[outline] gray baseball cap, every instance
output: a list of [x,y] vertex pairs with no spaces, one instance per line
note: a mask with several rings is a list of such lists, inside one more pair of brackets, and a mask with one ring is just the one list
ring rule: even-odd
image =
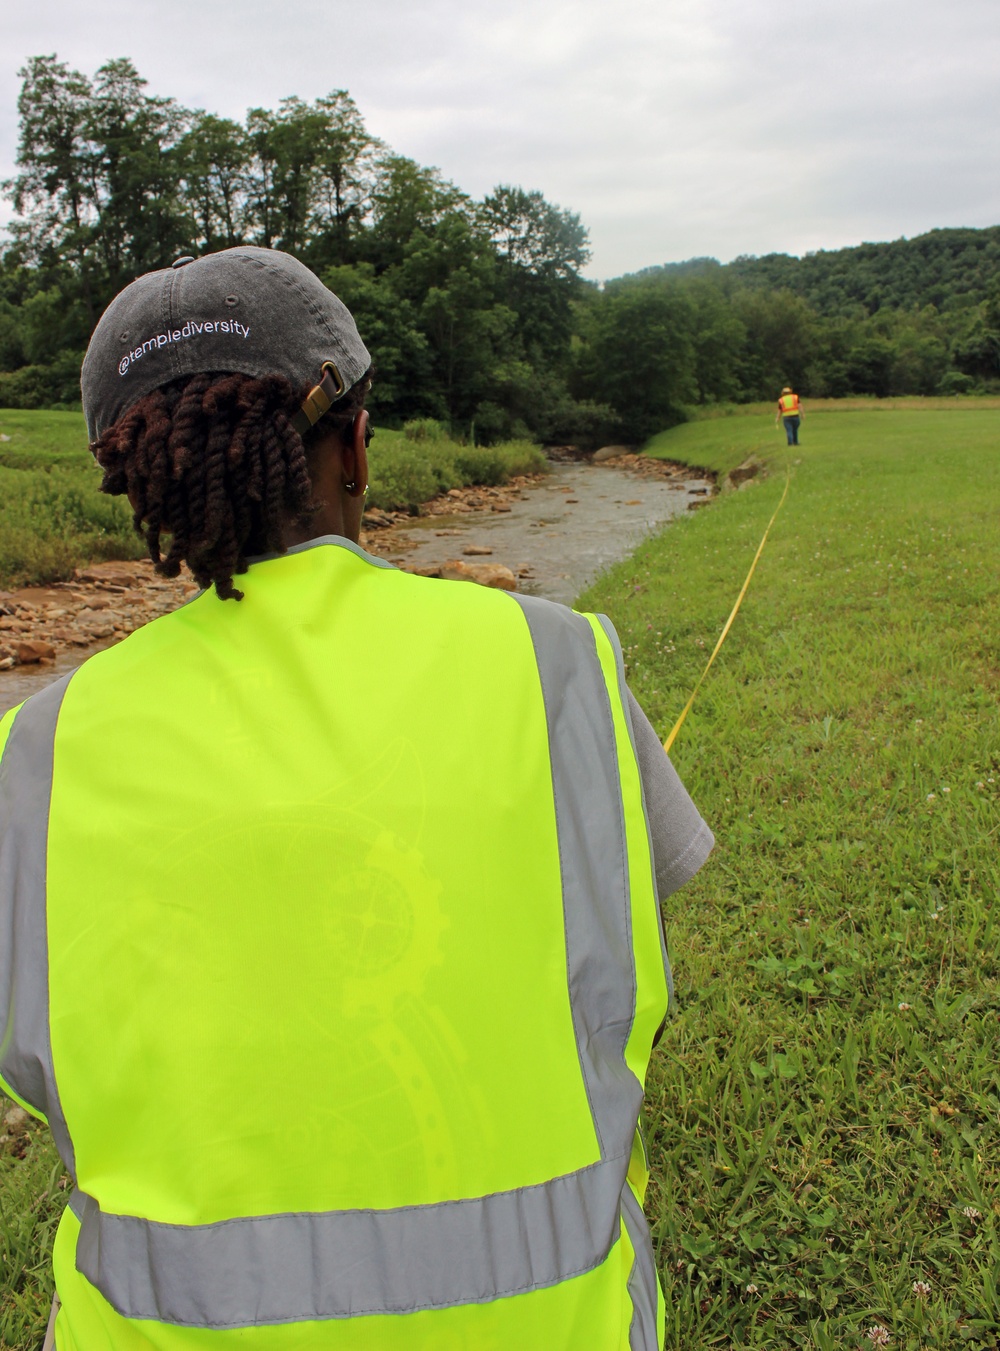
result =
[[244,245],[199,258],[178,258],[172,267],[140,276],[111,302],[94,331],[82,366],[81,390],[90,441],[95,441],[125,412],[148,392],[179,377],[212,371],[285,376],[295,389],[321,380],[326,394],[306,415],[308,423],[359,380],[372,363],[348,308],[304,265],[285,252]]

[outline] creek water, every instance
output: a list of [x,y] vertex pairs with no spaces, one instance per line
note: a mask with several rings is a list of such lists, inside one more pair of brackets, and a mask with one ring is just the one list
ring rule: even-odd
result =
[[[570,462],[556,463],[544,480],[527,486],[508,512],[484,511],[416,518],[396,535],[400,551],[388,557],[409,567],[432,567],[462,556],[468,545],[491,549],[491,554],[464,560],[502,563],[518,574],[519,590],[568,604],[604,570],[630,554],[642,540],[695,503],[704,502],[713,485],[702,479],[669,479],[635,474],[611,465]],[[72,669],[108,643],[61,652],[54,662],[0,672],[0,715]]]
[[41,665],[16,666],[12,671],[0,672],[0,716],[30,696],[62,676],[78,667],[85,658],[107,646],[107,643],[98,643],[86,648],[77,648],[59,653],[55,660]]
[[409,567],[433,566],[462,556],[463,549],[471,545],[491,549],[489,556],[465,560],[502,563],[519,575],[519,590],[569,604],[610,565],[628,556],[643,538],[706,497],[713,485],[702,479],[684,480],[648,477],[609,466],[570,462],[556,463],[544,481],[526,488],[507,513],[482,512],[418,518],[404,530],[411,547],[397,557]]

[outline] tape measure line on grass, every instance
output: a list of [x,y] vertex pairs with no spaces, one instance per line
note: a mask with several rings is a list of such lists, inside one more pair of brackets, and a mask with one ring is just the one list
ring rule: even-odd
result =
[[790,474],[789,474],[780,500],[766,528],[742,587],[713,651],[686,704],[664,743],[664,749],[668,754],[684,722],[711,667],[727,636],[739,610],[767,541],[771,529],[787,497],[790,485]]

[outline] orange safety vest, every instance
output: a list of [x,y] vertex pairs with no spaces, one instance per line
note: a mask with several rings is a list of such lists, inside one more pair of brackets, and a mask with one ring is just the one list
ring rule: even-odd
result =
[[799,396],[793,393],[779,397],[779,411],[783,417],[799,416],[800,412],[800,405]]

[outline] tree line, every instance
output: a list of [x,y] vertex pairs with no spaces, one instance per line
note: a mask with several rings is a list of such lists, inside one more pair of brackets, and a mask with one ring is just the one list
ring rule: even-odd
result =
[[132,278],[178,257],[248,243],[287,249],[308,264],[353,310],[378,367],[373,412],[388,422],[435,417],[459,435],[485,441],[528,434],[547,441],[638,440],[684,417],[690,405],[772,399],[786,382],[816,396],[958,393],[1000,387],[1000,230],[940,230],[913,240],[796,257],[740,258],[724,267],[711,258],[651,269],[598,286],[581,276],[589,257],[588,234],[578,215],[518,186],[500,185],[480,201],[372,136],[347,90],[309,102],[290,96],[275,109],[251,108],[242,123],[151,95],[131,61],[112,59],[89,78],[52,56],[39,56],[21,71],[17,175],[3,186],[16,212],[0,257],[0,405],[32,407],[75,402],[81,353],[104,306]]

